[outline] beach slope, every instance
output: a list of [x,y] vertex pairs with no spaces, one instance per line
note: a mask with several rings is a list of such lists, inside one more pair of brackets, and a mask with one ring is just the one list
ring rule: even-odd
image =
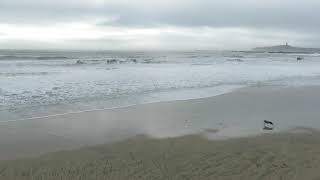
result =
[[278,134],[268,134],[261,136],[215,141],[209,140],[200,135],[192,135],[175,138],[153,139],[143,136],[137,136],[125,141],[106,145],[102,145],[78,150],[58,152],[31,159],[24,159],[12,161],[2,161],[0,164],[0,179],[4,179],[8,180],[13,179],[63,179],[67,180],[78,179],[150,179],[195,179],[199,180],[206,179],[261,179],[286,179],[290,180],[299,179],[313,179],[320,178],[320,133],[316,131],[300,128],[293,132],[282,133]]

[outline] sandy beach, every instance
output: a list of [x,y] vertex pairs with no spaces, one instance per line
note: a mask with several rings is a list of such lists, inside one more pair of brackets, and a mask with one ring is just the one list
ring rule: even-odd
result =
[[320,21],[315,17],[320,17],[320,0],[222,0],[156,0],[0,0],[0,180],[299,180],[320,180]]
[[[312,179],[320,177],[318,170],[320,165],[320,133],[316,130],[320,127],[318,106],[320,108],[319,87],[252,87],[209,98],[147,104],[115,109],[96,111],[20,121],[0,122],[0,158],[4,160],[0,161],[0,179],[6,179]],[[264,119],[274,122],[276,128],[272,131],[262,131]],[[68,150],[60,152],[44,154],[61,150]]]
[[315,179],[320,177],[319,169],[320,163],[320,133],[309,129],[305,129],[297,133],[286,133],[217,141],[208,140],[199,135],[192,135],[175,138],[153,139],[143,136],[138,136],[122,142],[70,151],[64,151],[50,154],[36,158],[11,161],[4,161],[0,162],[0,179],[99,179],[288,179],[292,180],[297,179]]

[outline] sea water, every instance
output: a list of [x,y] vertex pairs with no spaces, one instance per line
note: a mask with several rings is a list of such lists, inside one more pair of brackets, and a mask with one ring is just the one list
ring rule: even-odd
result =
[[[288,86],[320,85],[320,54],[299,54],[265,53],[221,51],[164,52],[128,52],[92,51],[87,52],[53,51],[29,51],[1,50],[0,55],[0,121],[6,121],[94,110],[99,109],[120,107],[153,102],[191,99],[208,97],[226,93],[242,87],[275,85]],[[303,60],[297,61],[298,56],[304,56]]]

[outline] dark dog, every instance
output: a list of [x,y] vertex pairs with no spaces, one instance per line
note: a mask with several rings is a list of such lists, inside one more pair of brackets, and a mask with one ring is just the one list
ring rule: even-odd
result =
[[262,129],[267,130],[273,130],[274,126],[274,123],[270,121],[264,120],[264,128]]
[[300,61],[304,59],[303,57],[297,57],[297,61]]

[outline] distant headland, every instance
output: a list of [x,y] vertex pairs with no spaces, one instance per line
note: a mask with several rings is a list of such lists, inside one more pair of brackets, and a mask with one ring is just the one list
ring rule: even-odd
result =
[[312,48],[296,47],[292,46],[287,43],[285,45],[281,45],[265,47],[257,47],[252,49],[252,51],[259,52],[279,53],[320,53],[320,48]]

